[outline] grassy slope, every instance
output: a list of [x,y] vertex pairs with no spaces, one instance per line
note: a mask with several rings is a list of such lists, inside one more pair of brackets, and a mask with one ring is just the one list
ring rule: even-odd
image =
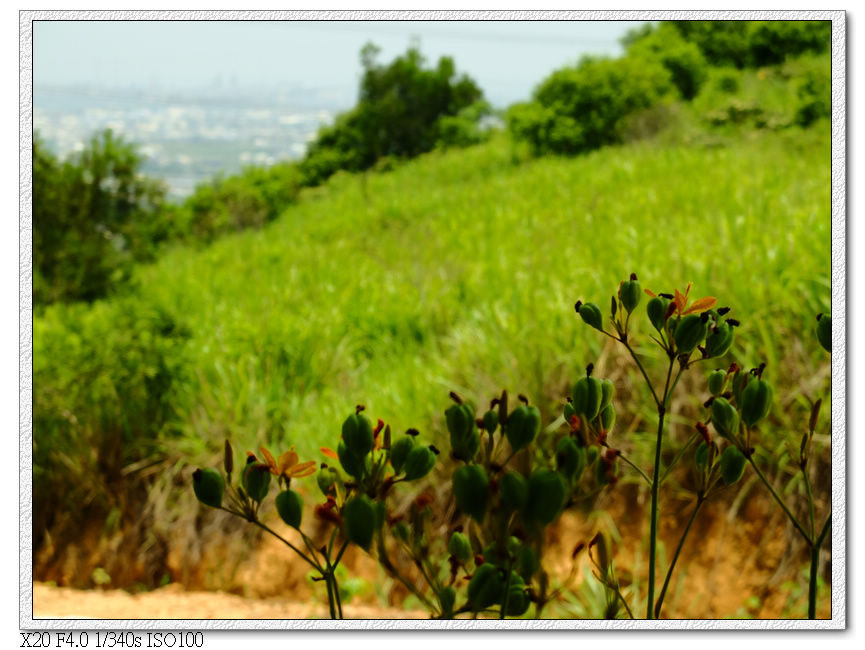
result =
[[[460,152],[431,154],[389,173],[370,176],[365,186],[358,177],[344,176],[307,195],[266,230],[229,237],[200,252],[178,249],[141,273],[141,299],[176,315],[193,334],[188,347],[194,378],[179,395],[181,430],[214,452],[225,434],[243,444],[295,445],[307,457],[321,444],[334,444],[344,415],[358,402],[399,429],[435,426],[453,388],[481,404],[502,387],[525,393],[553,412],[562,387],[598,356],[603,341],[579,324],[571,306],[579,298],[606,306],[617,282],[636,270],[645,286],[664,292],[694,281],[694,295],[714,294],[743,321],[734,356],[748,365],[766,357],[772,369],[790,362],[792,338],[810,337],[814,313],[828,310],[830,281],[829,146],[824,131],[763,133],[720,148],[636,145],[606,149],[577,159],[542,159],[515,164],[513,152],[504,140]],[[793,388],[775,375],[782,394]]]

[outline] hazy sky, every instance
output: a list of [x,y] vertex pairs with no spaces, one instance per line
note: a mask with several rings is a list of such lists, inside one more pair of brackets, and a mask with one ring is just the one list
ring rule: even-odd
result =
[[640,23],[595,21],[491,22],[315,22],[69,21],[34,22],[34,91],[49,86],[84,84],[104,88],[154,87],[164,90],[269,87],[296,85],[330,90],[350,104],[355,100],[360,75],[359,50],[370,40],[383,48],[378,61],[385,62],[404,52],[414,36],[419,40],[421,51],[430,63],[447,54],[454,57],[458,72],[465,72],[475,79],[493,103],[503,105],[527,98],[536,84],[555,69],[587,53],[616,55],[622,52],[617,40],[630,28]]

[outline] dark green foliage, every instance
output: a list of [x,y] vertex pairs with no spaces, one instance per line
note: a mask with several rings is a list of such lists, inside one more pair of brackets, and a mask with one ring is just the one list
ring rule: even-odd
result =
[[795,117],[796,123],[805,128],[820,119],[827,119],[831,117],[831,77],[827,60],[816,60],[813,65],[807,67],[798,81],[796,89],[798,102]]
[[674,26],[668,23],[662,23],[655,29],[635,40],[628,48],[628,55],[656,61],[662,65],[670,74],[672,82],[683,99],[690,100],[696,96],[707,75],[707,63],[703,54],[697,44],[686,40]]
[[339,170],[360,171],[371,168],[378,160],[386,157],[411,158],[431,150],[439,143],[443,146],[473,144],[482,140],[481,132],[471,129],[487,110],[481,103],[483,93],[470,78],[464,75],[457,77],[453,60],[443,56],[434,68],[425,68],[423,57],[418,49],[412,48],[386,66],[375,62],[378,49],[370,43],[362,51],[361,58],[364,69],[358,103],[354,109],[339,116],[334,124],[321,130],[300,166],[304,185],[318,185]]
[[444,115],[438,119],[438,132],[437,148],[466,147],[481,143],[489,139],[492,131],[482,126],[483,119],[492,115],[492,108],[488,102],[482,100],[474,103],[461,110],[455,115]]
[[194,193],[186,199],[178,211],[174,236],[181,239],[208,242],[227,233],[250,228],[260,228],[277,217],[287,206],[295,202],[300,188],[301,174],[295,163],[280,163],[269,168],[247,167],[238,175],[222,178],[197,186]]
[[736,67],[757,67],[781,63],[787,58],[811,52],[818,53],[826,51],[829,47],[832,23],[828,21],[671,21],[686,40],[697,45],[711,65],[717,66],[732,65]]
[[624,57],[619,59],[585,58],[576,66],[564,68],[555,72],[538,86],[531,102],[514,105],[508,112],[507,119],[509,130],[517,140],[527,141],[535,155],[552,153],[573,155],[622,141],[628,117],[639,111],[653,106],[672,89],[670,73],[656,60],[644,60],[637,57]]
[[136,261],[152,259],[156,245],[168,236],[168,224],[163,211],[165,189],[160,182],[140,176],[142,159],[134,148],[108,130],[93,137],[83,151],[61,163],[36,135],[33,145],[33,280],[34,303],[38,305],[59,301],[91,301],[104,296],[129,278],[132,264]]

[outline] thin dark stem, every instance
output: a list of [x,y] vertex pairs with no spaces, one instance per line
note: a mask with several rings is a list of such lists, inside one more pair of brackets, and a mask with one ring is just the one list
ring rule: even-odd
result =
[[322,569],[318,564],[290,542],[264,524],[257,520],[249,520],[254,524],[266,531],[281,541],[290,548],[314,568],[321,573],[323,573]]
[[693,510],[690,518],[683,532],[673,557],[655,607],[655,618],[659,617],[663,601],[673,574],[678,558],[683,547],[688,534],[705,499],[702,495],[698,495],[697,501]]
[[638,472],[645,480],[650,487],[652,482],[650,477],[640,468],[626,457],[623,454],[619,453],[618,458],[619,458]]
[[811,560],[810,565],[809,588],[808,617],[810,621],[816,618],[817,583],[817,577],[819,566],[819,557],[820,549],[816,546],[811,547]]
[[831,527],[831,513],[827,518],[827,519],[818,537],[815,545],[819,548],[821,547]]
[[650,530],[649,569],[647,619],[652,619],[654,614],[654,596],[657,542],[658,504],[659,497],[661,454],[665,413],[665,405],[667,400],[674,361],[671,357],[669,364],[662,401],[657,401],[659,421],[656,441],[655,460],[653,471]]
[[810,529],[810,536],[813,541],[816,535],[815,524],[815,509],[812,488],[807,469],[803,466],[802,471],[804,479],[809,505]]
[[632,348],[629,343],[620,340],[631,355],[642,374],[656,404],[656,405],[660,407],[661,403],[656,394],[653,386],[643,366],[635,352]]
[[331,620],[337,620],[338,618],[335,606],[335,601],[333,593],[334,589],[332,573],[328,570],[325,576],[330,614]]
[[748,460],[758,476],[766,486],[776,501],[805,540],[811,546],[813,543],[811,537],[802,525],[791,512],[785,503],[777,493],[763,473],[762,473],[750,454],[747,455]]
[[663,484],[669,474],[684,454],[694,442],[700,434],[695,432],[686,443],[679,451],[667,467],[660,479],[661,483]]

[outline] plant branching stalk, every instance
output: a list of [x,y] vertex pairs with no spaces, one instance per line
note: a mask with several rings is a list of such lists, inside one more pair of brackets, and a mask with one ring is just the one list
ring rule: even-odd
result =
[[810,546],[813,545],[813,541],[808,533],[802,525],[789,509],[784,501],[777,493],[753,459],[752,454],[747,454],[746,457],[758,476],[770,492],[775,500],[786,514],[795,527]]
[[679,461],[684,454],[697,439],[700,434],[695,432],[686,443],[679,451],[665,470],[660,479],[662,485],[671,471]]
[[637,355],[629,343],[621,339],[616,339],[621,341],[632,357],[643,376],[645,381],[651,392],[653,398],[657,406],[662,405],[656,394],[653,385]]
[[817,581],[819,566],[819,558],[820,550],[830,528],[831,518],[830,514],[819,535],[811,549],[811,557],[809,581],[809,594],[808,617],[812,620],[816,618]]
[[650,477],[639,467],[622,454],[620,452],[617,457],[634,469],[639,473],[649,486],[653,485]]
[[650,529],[649,576],[648,589],[647,619],[652,619],[654,614],[654,596],[657,542],[658,504],[660,481],[661,454],[663,434],[663,427],[674,360],[671,356],[669,363],[662,401],[656,400],[658,407],[658,428],[656,442],[655,459],[653,472]]
[[655,618],[659,617],[663,601],[678,559],[692,525],[695,520],[697,515],[705,500],[701,493],[698,498],[689,520],[683,532],[673,557],[655,607]]

